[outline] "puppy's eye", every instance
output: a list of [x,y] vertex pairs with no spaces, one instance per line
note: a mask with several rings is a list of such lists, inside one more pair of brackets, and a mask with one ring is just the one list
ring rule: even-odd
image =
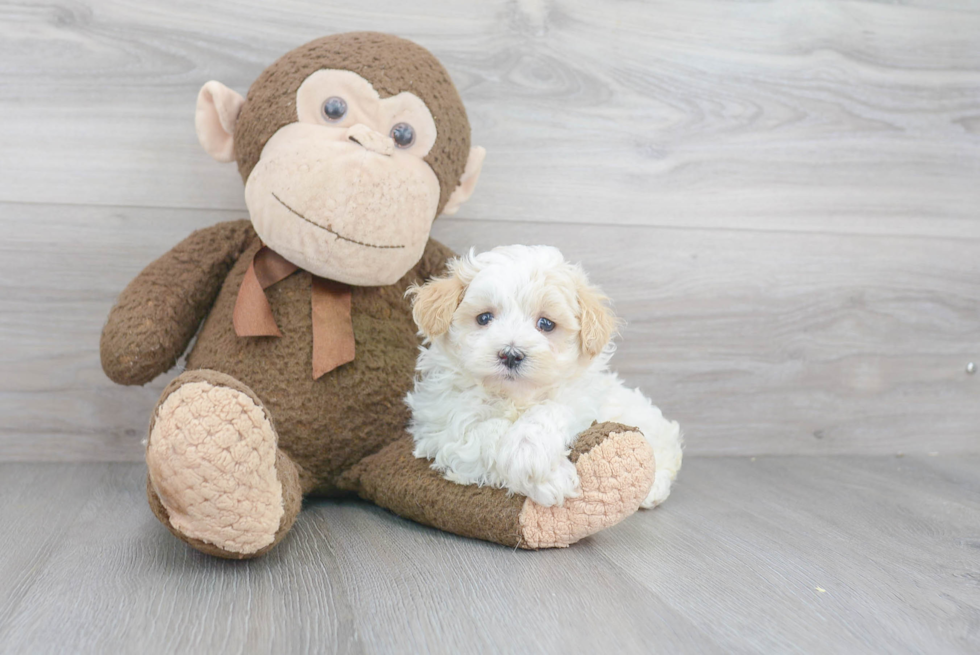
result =
[[537,328],[544,332],[548,332],[552,331],[555,327],[555,323],[549,319],[544,317],[540,317],[537,323]]
[[343,119],[347,112],[348,108],[346,101],[342,98],[335,96],[329,98],[323,103],[322,112],[326,120],[333,122]]
[[397,123],[392,129],[390,135],[398,147],[403,148],[408,148],[415,142],[415,132],[413,127],[407,123]]
[[493,313],[487,312],[477,316],[477,323],[482,326],[486,325],[493,320]]

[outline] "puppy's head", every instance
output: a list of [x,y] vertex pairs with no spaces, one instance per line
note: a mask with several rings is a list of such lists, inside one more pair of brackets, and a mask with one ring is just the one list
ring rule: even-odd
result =
[[477,255],[472,254],[449,262],[449,275],[408,290],[413,297],[413,314],[421,333],[453,355],[467,372],[483,384],[506,394],[523,394],[536,389],[553,387],[580,374],[605,347],[613,336],[616,321],[601,292],[591,285],[580,267],[566,262],[557,248],[542,246],[507,246]]

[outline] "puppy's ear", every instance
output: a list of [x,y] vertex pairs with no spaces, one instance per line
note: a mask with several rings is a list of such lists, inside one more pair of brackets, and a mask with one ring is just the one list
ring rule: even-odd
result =
[[616,318],[607,305],[607,299],[597,287],[591,286],[583,280],[578,287],[577,295],[581,314],[580,318],[582,350],[591,358],[597,356],[611,340],[616,330],[617,324]]
[[413,317],[421,332],[430,339],[445,333],[449,329],[453,315],[462,300],[465,290],[465,285],[457,273],[453,270],[448,276],[433,279],[421,286],[414,285],[407,290],[406,295],[413,297]]

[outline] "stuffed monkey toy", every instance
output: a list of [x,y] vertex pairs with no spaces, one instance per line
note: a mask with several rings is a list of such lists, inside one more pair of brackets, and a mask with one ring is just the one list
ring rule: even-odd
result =
[[101,338],[101,361],[107,376],[119,384],[143,385],[173,367],[197,334],[183,372],[165,388],[151,418],[146,450],[148,499],[153,512],[174,535],[202,552],[225,558],[251,558],[269,551],[290,531],[305,496],[356,494],[409,519],[461,535],[529,549],[566,546],[635,512],[655,475],[651,449],[633,428],[600,423],[582,434],[571,456],[582,479],[582,497],[548,508],[501,489],[460,486],[444,479],[414,454],[404,396],[411,387],[419,342],[406,289],[442,272],[453,252],[428,237],[435,216],[454,213],[475,189],[485,150],[470,145],[470,128],[461,99],[444,67],[425,49],[406,40],[378,33],[349,33],[317,39],[289,52],[260,74],[245,98],[217,82],[207,82],[199,93],[195,121],[201,146],[219,162],[238,162],[250,219],[221,223],[195,232],[145,269],[125,288],[108,318]]

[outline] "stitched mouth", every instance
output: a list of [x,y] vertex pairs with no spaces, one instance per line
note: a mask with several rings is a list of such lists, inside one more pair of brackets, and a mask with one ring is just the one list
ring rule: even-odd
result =
[[307,218],[287,204],[274,193],[270,194],[284,207],[299,218],[313,226],[323,230],[334,235],[339,239],[358,245],[365,247],[380,249],[401,249],[406,247],[403,245],[380,245],[367,243],[346,237],[330,228],[319,224]]

